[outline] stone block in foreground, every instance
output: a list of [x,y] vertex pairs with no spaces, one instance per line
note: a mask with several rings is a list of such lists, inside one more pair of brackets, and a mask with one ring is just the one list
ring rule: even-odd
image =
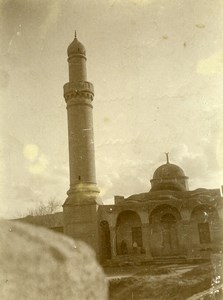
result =
[[94,253],[88,246],[79,241],[75,241],[61,234],[54,233],[46,229],[16,222],[0,221],[0,299],[12,300],[11,299],[21,300],[30,299],[53,300],[57,299],[64,300],[74,299],[81,300],[107,299],[107,283],[102,270],[96,261]]

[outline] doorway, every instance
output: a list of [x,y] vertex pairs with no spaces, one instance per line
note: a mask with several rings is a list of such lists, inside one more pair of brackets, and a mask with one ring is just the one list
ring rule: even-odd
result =
[[162,216],[161,220],[162,240],[162,255],[165,256],[171,256],[178,255],[179,248],[178,245],[177,226],[176,225],[177,221],[174,215],[170,213],[167,213]]

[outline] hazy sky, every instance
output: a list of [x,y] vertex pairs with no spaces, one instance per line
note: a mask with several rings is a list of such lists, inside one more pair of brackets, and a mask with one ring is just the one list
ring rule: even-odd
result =
[[127,195],[148,191],[153,173],[159,165],[165,163],[164,152],[170,152],[170,161],[182,167],[190,179],[189,183],[191,190],[200,187],[219,188],[223,180],[223,1],[217,0],[162,0],[126,0],[121,1],[55,0],[0,0],[0,86],[1,138],[0,216],[16,217],[40,201],[46,201],[52,198],[64,202],[69,185],[67,126],[66,106],[63,96],[63,85],[68,81],[67,48],[74,38],[74,30],[77,30],[78,39],[85,45],[87,53],[88,80],[94,84],[95,91],[94,106],[94,123],[97,179],[104,203],[110,203],[114,195]]

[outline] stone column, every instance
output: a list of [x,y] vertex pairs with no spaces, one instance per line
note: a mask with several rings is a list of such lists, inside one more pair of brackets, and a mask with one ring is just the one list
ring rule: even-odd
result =
[[187,255],[185,256],[190,257],[192,254],[192,250],[193,238],[191,235],[191,229],[190,216],[190,212],[188,208],[187,207],[183,207],[180,212],[182,219],[179,223],[178,228],[178,236],[180,249],[182,254]]
[[151,257],[150,248],[150,243],[149,236],[150,238],[150,233],[149,228],[150,230],[150,224],[148,223],[143,223],[142,226],[142,234],[143,244],[143,248],[144,248],[146,253],[145,253],[147,257]]
[[110,229],[110,237],[111,247],[111,251],[112,259],[116,257],[117,256],[116,243],[116,228],[115,226],[111,226]]
[[182,249],[182,254],[186,254],[187,257],[189,257],[192,255],[192,251],[193,239],[191,229],[191,225],[190,221],[186,220],[182,220],[179,224],[178,228],[179,228],[178,232],[178,236],[180,237],[179,241],[180,243],[180,249]]

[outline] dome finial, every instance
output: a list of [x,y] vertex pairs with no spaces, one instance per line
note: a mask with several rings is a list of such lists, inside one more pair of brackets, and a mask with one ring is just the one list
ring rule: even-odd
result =
[[169,164],[169,152],[165,152],[167,162],[165,163]]
[[77,38],[77,34],[75,29],[75,40]]

